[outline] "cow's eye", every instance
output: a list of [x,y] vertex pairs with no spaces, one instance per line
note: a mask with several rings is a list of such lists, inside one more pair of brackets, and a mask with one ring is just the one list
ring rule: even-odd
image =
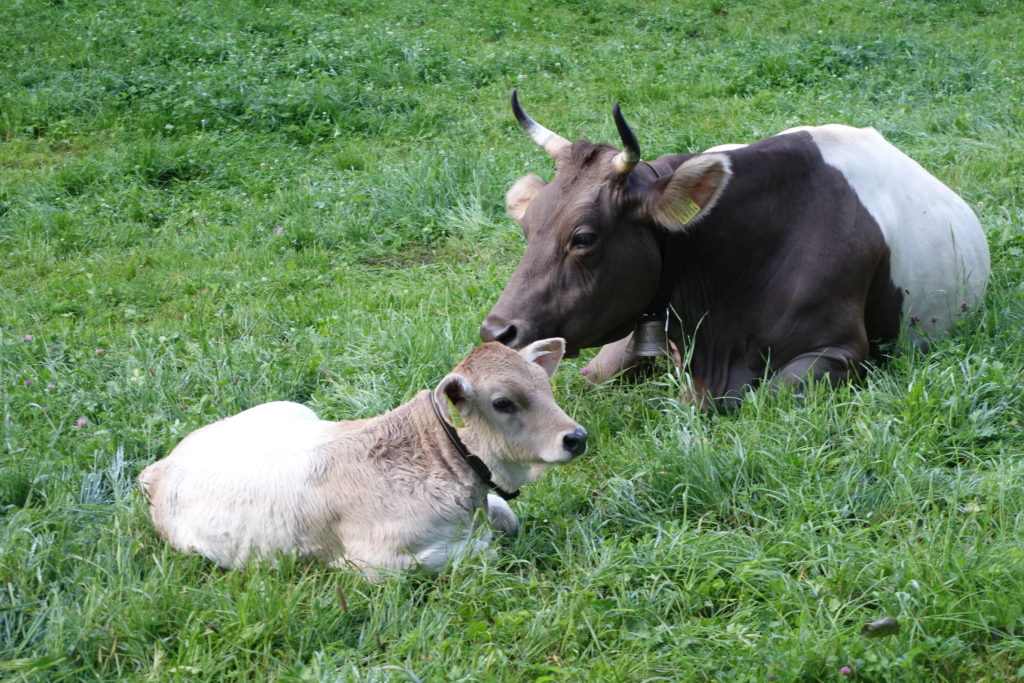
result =
[[492,400],[492,405],[496,411],[508,414],[516,413],[516,405],[509,399],[503,397],[499,397]]
[[593,246],[597,239],[596,233],[592,232],[578,232],[573,235],[571,245],[575,249],[585,249]]

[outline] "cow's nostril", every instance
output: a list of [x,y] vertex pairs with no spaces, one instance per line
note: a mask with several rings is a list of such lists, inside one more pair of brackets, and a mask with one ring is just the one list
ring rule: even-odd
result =
[[495,338],[499,342],[508,346],[512,346],[517,336],[518,331],[515,325],[509,325],[499,332]]
[[587,445],[587,431],[582,427],[578,427],[563,436],[563,448],[573,456],[578,456],[585,452]]
[[486,321],[481,325],[480,336],[485,341],[496,341],[507,346],[513,346],[518,334],[518,329],[515,324],[508,324],[502,327],[488,324]]

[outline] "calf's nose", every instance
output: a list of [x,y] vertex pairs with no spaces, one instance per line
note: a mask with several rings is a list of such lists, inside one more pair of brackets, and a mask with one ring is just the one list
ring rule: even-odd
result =
[[563,437],[563,448],[574,457],[581,455],[585,452],[587,445],[587,432],[581,425],[570,432],[566,433]]

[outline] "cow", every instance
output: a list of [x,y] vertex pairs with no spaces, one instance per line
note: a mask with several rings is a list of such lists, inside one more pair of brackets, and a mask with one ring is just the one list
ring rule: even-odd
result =
[[564,413],[554,400],[549,381],[564,355],[564,339],[535,340],[518,352],[495,342],[478,346],[432,390],[421,390],[411,401],[385,414],[367,419],[333,422],[319,419],[309,407],[284,401],[262,404],[201,428],[187,436],[165,457],[144,469],[139,477],[157,533],[178,550],[199,554],[225,568],[238,567],[252,560],[273,559],[278,552],[320,558],[335,567],[350,566],[372,577],[384,570],[416,568],[440,572],[453,558],[486,550],[490,534],[481,518],[489,517],[491,529],[516,534],[519,522],[506,501],[516,496],[520,485],[537,480],[550,466],[570,461],[586,451],[587,431]]
[[531,173],[513,184],[506,197],[507,214],[521,226],[527,240],[524,256],[481,326],[480,337],[519,348],[543,336],[565,337],[569,358],[583,348],[607,345],[588,369],[602,376],[629,368],[634,362],[627,339],[639,318],[649,314],[663,319],[666,333],[693,385],[688,398],[705,410],[737,404],[744,392],[766,380],[770,387],[824,379],[833,384],[857,376],[878,343],[902,337],[920,344],[947,329],[980,302],[990,270],[987,240],[975,215],[960,197],[872,129],[835,124],[794,128],[754,143],[721,145],[700,153],[674,154],[643,162],[637,139],[616,102],[612,112],[624,149],[583,140],[571,142],[537,123],[524,111],[514,90],[511,107],[523,130],[555,160],[556,174],[550,183]]

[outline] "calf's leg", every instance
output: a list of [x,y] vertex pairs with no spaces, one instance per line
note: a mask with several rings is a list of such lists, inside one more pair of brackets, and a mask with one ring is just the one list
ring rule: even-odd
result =
[[493,494],[488,494],[487,498],[488,514],[492,528],[496,530],[512,536],[516,535],[518,531],[518,521],[516,516],[506,501],[499,497]]

